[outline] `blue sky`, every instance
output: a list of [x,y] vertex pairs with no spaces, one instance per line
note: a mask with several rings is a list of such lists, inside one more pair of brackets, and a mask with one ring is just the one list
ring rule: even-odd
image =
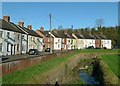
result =
[[114,26],[118,25],[118,3],[116,2],[55,2],[33,2],[3,2],[2,5],[2,15],[8,15],[11,17],[11,21],[15,23],[16,24],[20,21],[24,21],[26,27],[29,24],[31,24],[34,30],[38,29],[42,26],[46,29],[44,30],[49,30],[49,15],[51,12],[52,16],[52,29],[57,28],[58,28],[59,25],[62,25],[64,29],[65,28],[70,28],[72,24],[75,29],[80,28],[91,27],[95,27],[95,20],[100,18],[104,19],[105,23],[104,26]]

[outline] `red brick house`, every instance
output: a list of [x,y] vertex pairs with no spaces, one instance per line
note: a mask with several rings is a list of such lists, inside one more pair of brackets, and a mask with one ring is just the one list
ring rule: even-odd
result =
[[[49,31],[44,31],[44,28],[42,27],[41,26],[40,30],[36,30],[36,33],[42,37],[43,37],[44,49],[49,48],[50,48],[50,36]],[[54,40],[52,36],[52,48],[54,48]]]

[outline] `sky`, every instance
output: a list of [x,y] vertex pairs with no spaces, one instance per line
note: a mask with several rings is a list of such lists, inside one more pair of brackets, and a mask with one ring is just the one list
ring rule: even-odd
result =
[[64,28],[70,28],[72,24],[74,29],[90,27],[91,28],[96,26],[96,25],[95,21],[98,19],[104,19],[104,26],[108,27],[110,26],[114,26],[118,25],[118,3],[116,2],[2,2],[2,16],[9,15],[11,19],[11,22],[18,24],[19,21],[24,21],[25,27],[29,24],[31,24],[34,30],[39,29],[41,26],[45,28],[45,30],[49,30],[50,28],[50,20],[49,15],[51,12],[52,18],[52,29],[58,28],[58,26],[62,26]]

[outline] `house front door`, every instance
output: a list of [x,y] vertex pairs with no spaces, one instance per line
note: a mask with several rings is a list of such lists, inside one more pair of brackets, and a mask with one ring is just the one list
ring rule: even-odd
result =
[[13,45],[11,45],[11,55],[13,55]]
[[14,46],[14,56],[15,54],[15,44]]

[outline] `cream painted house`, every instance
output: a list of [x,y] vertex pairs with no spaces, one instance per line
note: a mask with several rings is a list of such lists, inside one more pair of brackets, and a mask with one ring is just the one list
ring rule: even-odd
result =
[[73,33],[72,35],[76,40],[76,45],[77,49],[84,49],[85,47],[85,41],[86,41],[84,36],[81,34],[80,33],[76,34]]
[[[27,51],[29,51],[29,49],[37,49],[39,51],[43,51],[43,38],[37,34],[33,29],[32,31],[32,26],[30,25],[28,25],[26,29],[25,27],[20,27],[28,34],[27,41],[28,39],[27,47]],[[19,26],[21,26],[20,24]]]
[[88,35],[84,35],[85,39],[85,48],[87,48],[91,46],[93,46],[95,49],[95,37],[93,35],[89,34]]
[[61,45],[62,39],[58,33],[57,30],[54,30],[54,32],[53,30],[51,34],[50,32],[48,33],[52,35],[50,36],[52,36],[54,41],[53,42],[53,50],[58,51],[59,50],[60,52],[61,48],[62,43]]
[[111,39],[106,38],[102,33],[99,37],[101,38],[101,48],[107,47],[105,48],[110,49],[112,48],[112,44],[111,46],[112,42]]

